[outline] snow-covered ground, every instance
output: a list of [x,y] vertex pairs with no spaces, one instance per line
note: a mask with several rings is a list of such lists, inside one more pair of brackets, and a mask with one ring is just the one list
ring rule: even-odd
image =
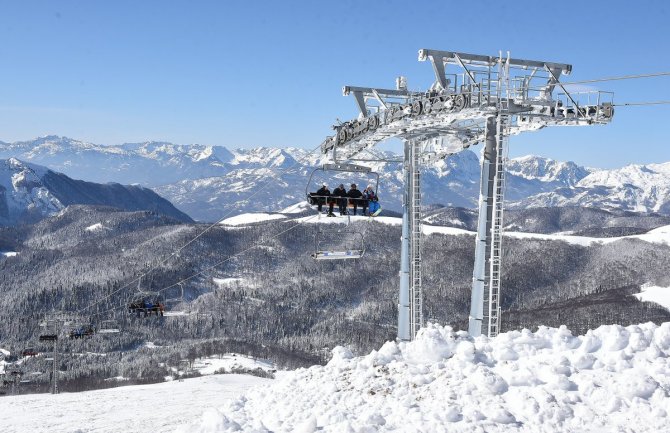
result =
[[[618,237],[610,237],[604,238],[581,236],[560,233],[554,234],[545,234],[505,231],[505,236],[521,239],[560,241],[572,244],[584,246],[590,246],[594,244],[605,244],[614,242],[624,239],[636,239],[651,243],[670,245],[670,226],[662,226],[643,234]],[[286,209],[287,215],[280,213],[249,213],[241,214],[223,221],[223,225],[235,227],[266,221],[284,219],[289,215],[304,209],[306,205],[299,203]],[[401,225],[403,219],[395,217],[378,216],[372,219],[364,216],[351,216],[347,219],[343,218],[327,218],[323,215],[313,215],[292,219],[296,222],[315,224],[345,224],[349,221],[358,222],[373,221],[379,223],[391,225]],[[475,232],[459,228],[433,225],[422,225],[423,234],[467,235],[474,236]]]
[[[505,236],[521,239],[557,241],[561,241],[572,244],[584,246],[589,246],[595,244],[605,244],[614,242],[625,239],[636,239],[651,243],[657,243],[670,245],[670,226],[664,226],[651,230],[644,234],[602,238],[582,236],[578,236],[566,234],[545,234],[505,231]],[[422,232],[427,235],[433,234],[458,235],[468,235],[473,236],[477,233],[468,230],[452,227],[432,225],[422,225]],[[295,219],[304,223],[323,224],[344,224],[348,221],[344,218],[316,218],[312,215],[306,217]],[[371,220],[383,224],[394,225],[401,225],[403,219],[395,217],[378,216]],[[358,216],[350,216],[350,222],[359,222],[370,221],[370,217]]]
[[[446,327],[431,325],[421,331],[413,343],[388,342],[367,356],[355,357],[345,348],[337,347],[328,365],[280,373],[276,380],[237,375],[213,375],[152,385],[132,386],[78,393],[9,396],[0,398],[0,427],[1,432],[115,432],[148,431],[215,432],[476,432],[485,433],[508,432],[548,433],[573,432],[612,432],[657,433],[670,431],[670,322],[659,326],[650,323],[637,326],[603,326],[582,336],[573,336],[568,329],[541,328],[535,333],[526,330],[504,333],[493,339],[482,337],[475,339]],[[241,362],[231,355],[214,363],[212,358],[195,362],[203,373]]]
[[77,393],[63,393],[58,395],[40,394],[0,397],[0,430],[4,433],[45,432],[53,433],[68,432],[158,432],[173,431],[181,425],[192,423],[209,407],[218,406],[221,402],[234,397],[254,386],[270,384],[272,380],[246,375],[226,374],[209,376],[150,385],[131,386]]
[[639,300],[645,302],[653,302],[658,304],[669,310],[670,310],[670,287],[662,287],[646,284],[641,287],[641,292],[633,295]]
[[233,226],[238,226],[247,224],[251,224],[260,222],[286,218],[286,216],[279,214],[257,213],[245,213],[247,214],[242,214],[232,217],[226,219],[221,222],[222,225]]
[[229,372],[236,370],[243,369],[253,370],[259,368],[266,371],[275,371],[276,367],[272,362],[265,360],[252,358],[244,355],[236,354],[226,354],[220,357],[216,356],[196,359],[193,364],[193,369],[203,375],[210,375],[222,370]]
[[84,229],[85,231],[94,232],[99,232],[104,230],[105,228],[102,223],[97,223],[87,227]]
[[234,286],[244,282],[243,278],[232,277],[228,277],[226,278],[212,278],[212,281],[220,288],[225,288]]
[[367,356],[355,357],[345,348],[335,348],[333,359],[325,366],[317,366],[283,375],[273,383],[249,390],[244,396],[227,400],[219,408],[207,410],[200,421],[180,429],[184,432],[455,432],[600,432],[670,432],[670,322],[659,327],[650,323],[637,326],[604,326],[577,338],[566,329],[541,328],[535,333],[526,330],[509,332],[492,339],[482,337],[474,340],[464,333],[433,325],[421,331],[416,341],[409,343],[388,342]]

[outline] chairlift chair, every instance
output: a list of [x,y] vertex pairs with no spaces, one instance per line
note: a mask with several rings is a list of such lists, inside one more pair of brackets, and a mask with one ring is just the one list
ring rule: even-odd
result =
[[185,300],[183,284],[178,282],[179,290],[179,296],[172,298],[166,298],[164,301],[165,308],[164,317],[182,317],[190,315],[190,311],[180,311],[176,310],[173,306],[183,304]]
[[57,321],[53,320],[46,319],[39,325],[45,329],[40,333],[38,340],[41,341],[54,342],[58,340]]
[[34,357],[38,355],[38,351],[33,348],[26,348],[21,352],[21,356],[25,358],[26,357]]
[[141,287],[139,279],[138,282],[137,292],[129,301],[127,305],[130,313],[136,313],[139,318],[143,312],[145,317],[146,317],[155,313],[157,317],[164,315],[164,310],[165,302],[161,293],[157,291],[144,291]]
[[[309,178],[306,188],[306,196],[309,206],[328,205],[332,202],[336,204],[338,199],[333,196],[319,196],[314,192],[310,192],[311,187],[318,185],[312,185],[312,182],[319,173],[324,173],[321,177],[325,178],[327,172],[340,173],[351,173],[355,175],[365,174],[370,177],[374,178],[374,191],[376,196],[378,195],[379,179],[379,173],[375,172],[369,167],[354,164],[340,163],[335,163],[331,164],[325,164],[313,170]],[[352,200],[342,197],[341,200],[347,200],[347,206],[353,206]],[[344,183],[346,188],[348,181],[343,181],[339,180],[336,182]]]
[[107,334],[118,333],[120,332],[120,328],[117,323],[116,320],[105,320],[100,323],[100,325],[98,329],[98,334]]
[[92,337],[95,333],[95,329],[89,324],[82,325],[80,324],[76,324],[71,327],[68,335],[70,339],[82,339]]
[[361,258],[365,252],[365,246],[363,234],[359,232],[343,232],[339,230],[327,232],[323,232],[319,229],[316,236],[316,247],[312,257],[317,260],[344,260]]

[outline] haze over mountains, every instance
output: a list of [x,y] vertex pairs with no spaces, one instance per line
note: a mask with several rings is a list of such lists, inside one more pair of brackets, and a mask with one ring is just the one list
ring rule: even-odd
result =
[[[139,184],[151,188],[196,220],[213,221],[230,212],[234,214],[252,211],[277,210],[304,199],[307,175],[320,161],[320,154],[297,148],[263,148],[231,150],[221,146],[182,145],[160,142],[135,143],[110,146],[93,144],[58,136],[46,136],[34,140],[11,143],[0,142],[0,158],[14,158],[43,165],[77,179],[105,183]],[[509,208],[551,207],[570,207],[577,206],[628,211],[670,213],[670,163],[631,165],[619,169],[605,170],[584,167],[572,162],[560,162],[534,155],[509,160],[506,195]],[[476,207],[479,184],[479,163],[476,153],[465,151],[425,169],[423,179],[423,203],[468,208]],[[400,211],[402,176],[400,163],[375,163],[372,167],[380,173],[380,194],[385,209]],[[259,192],[266,181],[271,183]],[[347,182],[346,175],[340,181]]]

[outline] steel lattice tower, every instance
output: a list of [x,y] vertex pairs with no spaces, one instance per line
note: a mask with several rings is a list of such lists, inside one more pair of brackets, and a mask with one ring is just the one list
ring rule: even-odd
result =
[[[345,86],[342,93],[353,96],[360,111],[358,118],[334,126],[336,133],[321,144],[323,154],[331,152],[343,160],[350,159],[390,138],[398,138],[404,142],[404,189],[400,284],[398,311],[398,339],[411,341],[423,324],[423,303],[421,269],[421,166],[436,162],[480,142],[484,144],[481,172],[478,225],[475,253],[469,326],[469,334],[494,336],[499,333],[502,296],[502,251],[506,155],[509,136],[550,126],[579,126],[608,124],[614,115],[612,93],[599,91],[569,92],[560,80],[561,75],[571,74],[572,66],[568,64],[512,58],[508,55],[491,56],[423,49],[419,53],[419,60],[431,62],[435,78],[433,85],[425,91],[409,91],[404,77],[399,77],[395,89]],[[448,67],[457,69],[448,73]]]

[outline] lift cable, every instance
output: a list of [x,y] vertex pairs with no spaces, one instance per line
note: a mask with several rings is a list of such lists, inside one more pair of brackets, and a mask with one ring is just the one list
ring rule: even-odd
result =
[[[212,229],[217,226],[234,212],[234,207],[217,221],[211,224],[194,237],[178,248],[163,260],[152,266],[147,270],[131,281],[113,292],[78,310],[77,314],[92,307],[136,283],[160,266],[166,263],[172,258],[176,256],[187,247]],[[567,82],[561,82],[565,85],[576,84],[582,84],[631,79],[648,78],[666,76],[670,76],[670,72],[659,72],[658,73],[627,75],[623,76]],[[283,175],[296,167],[321,146],[318,145],[289,167],[278,171]],[[614,104],[616,106],[633,106],[669,104],[670,101],[654,101],[649,102]],[[265,189],[273,182],[270,178],[266,183],[256,190],[246,199],[250,199]]]
[[[313,215],[307,218],[301,217],[296,217],[297,223],[269,237],[263,238],[256,243],[205,268],[171,285],[155,291],[157,294],[177,286],[219,266],[249,251],[262,245],[266,241],[274,239],[294,229],[304,223],[318,216],[319,215]],[[117,310],[121,306],[116,306],[105,310],[89,314],[87,317],[92,317]]]
[[[194,237],[178,248],[168,256],[145,271],[140,275],[118,289],[82,308],[75,312],[80,313],[98,304],[106,299],[138,282],[154,270],[168,262],[171,258],[176,257],[179,253],[206,233],[217,226],[234,212],[234,207],[217,221],[211,224]],[[288,167],[277,171],[282,176],[296,168],[321,146],[319,144],[302,157],[295,161],[295,163]],[[250,195],[243,199],[249,200],[264,190],[276,180],[268,179],[269,180]],[[235,204],[239,203],[242,200],[238,200]]]
[[659,73],[640,74],[620,76],[616,77],[612,77],[596,79],[584,80],[568,82],[561,82],[565,85],[576,84],[583,84],[599,82],[614,81],[630,79],[648,78],[664,76],[670,76],[670,72],[657,72]]
[[[656,73],[640,74],[628,75],[613,77],[590,79],[586,80],[572,81],[560,81],[560,84],[565,85],[590,84],[589,83],[605,82],[633,79],[650,78],[659,77],[670,76],[670,72],[658,72]],[[544,91],[546,87],[542,86],[529,86],[527,90],[540,91]],[[467,93],[466,91],[461,93]]]
[[638,102],[625,103],[615,104],[612,105],[616,106],[637,106],[658,105],[663,105],[670,104],[670,100],[662,100],[660,101]]

